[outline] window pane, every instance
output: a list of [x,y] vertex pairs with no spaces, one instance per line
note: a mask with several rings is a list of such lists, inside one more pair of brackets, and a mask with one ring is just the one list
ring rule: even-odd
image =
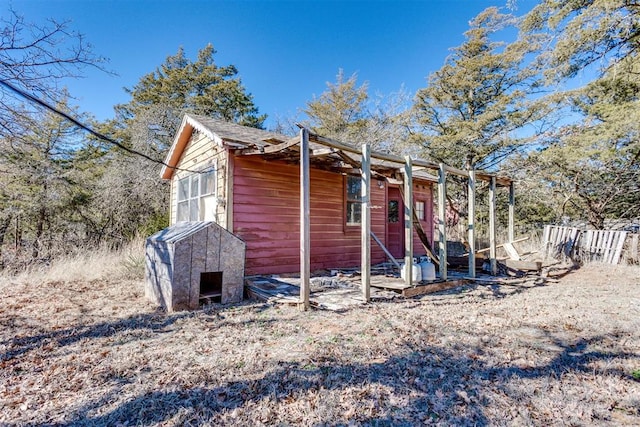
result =
[[202,174],[200,178],[201,182],[201,189],[200,194],[201,196],[206,195],[213,194],[215,189],[215,171],[212,170]]
[[423,220],[425,219],[425,203],[422,201],[416,201],[416,212],[418,219],[422,221]]
[[346,220],[347,224],[361,224],[361,208],[362,204],[358,202],[347,202],[347,216]]
[[200,214],[199,219],[203,221],[215,221],[216,205],[216,198],[211,195],[210,196],[202,197],[200,200]]
[[188,177],[186,178],[180,179],[178,182],[178,193],[177,197],[178,201],[183,201],[188,199],[189,197],[189,179]]
[[184,202],[179,202],[177,205],[177,210],[176,221],[179,222],[184,221],[188,221],[189,219],[189,202],[187,201],[182,201]]
[[191,187],[190,198],[198,197],[199,195],[199,176],[197,175],[192,175],[191,178]]
[[360,177],[351,176],[347,176],[347,201],[358,201],[362,199],[361,192],[361,181]]
[[189,203],[190,203],[189,210],[189,220],[192,221],[198,221],[199,219],[199,211],[198,200],[197,198],[195,199],[191,199]]
[[388,204],[388,223],[398,223],[399,221],[399,202],[396,200],[391,200]]

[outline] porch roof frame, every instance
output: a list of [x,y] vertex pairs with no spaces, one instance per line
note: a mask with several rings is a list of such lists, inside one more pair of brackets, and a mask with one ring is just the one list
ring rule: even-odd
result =
[[[475,200],[475,183],[477,179],[488,181],[491,189],[490,203],[491,247],[491,259],[492,273],[496,275],[496,251],[495,228],[496,223],[495,190],[498,185],[509,188],[509,237],[514,236],[513,225],[514,182],[509,177],[502,177],[473,169],[463,170],[448,166],[443,163],[438,164],[420,159],[411,159],[408,155],[404,158],[390,154],[372,151],[367,143],[363,144],[360,152],[354,147],[313,133],[304,126],[298,125],[300,129],[299,141],[300,151],[300,189],[301,193],[300,220],[300,297],[299,306],[301,310],[309,310],[310,269],[310,208],[309,204],[310,178],[310,154],[313,150],[310,144],[314,142],[336,150],[362,156],[359,162],[363,185],[369,186],[370,169],[374,166],[372,159],[391,162],[400,165],[397,170],[402,171],[404,186],[408,191],[410,200],[414,165],[425,169],[438,171],[438,193],[440,216],[438,227],[440,234],[440,260],[446,259],[446,225],[444,221],[444,203],[446,192],[446,174],[450,173],[467,178],[470,183],[469,189],[473,189]],[[365,220],[362,224],[361,234],[362,268],[370,268],[370,221]],[[405,249],[405,283],[412,285],[412,271],[413,245],[409,244]],[[369,302],[370,272],[362,273],[362,289],[364,302]],[[469,257],[469,275],[475,278],[475,245],[471,245],[473,249]],[[474,221],[475,212],[471,212],[469,219],[469,238],[474,239],[475,230]],[[442,280],[447,280],[447,261],[440,263]],[[411,228],[411,207],[405,206],[405,218]],[[285,149],[296,146],[293,138],[283,144]],[[412,243],[412,229],[406,230],[406,222],[404,230]],[[368,189],[363,189],[363,199],[368,200]],[[271,149],[275,152],[279,151],[276,146]]]
[[[313,143],[336,151],[323,152],[323,155],[335,154],[340,156],[340,152],[346,152],[357,156],[353,161],[361,165],[361,151],[357,148],[336,140],[318,135],[302,125],[298,124],[299,129],[307,129],[310,154],[313,155],[318,149]],[[402,171],[406,162],[405,158],[397,155],[370,150],[371,164],[371,170],[391,170]],[[294,147],[299,148],[300,144],[300,136],[290,138],[284,142],[263,147],[239,149],[235,152],[240,155],[272,155],[283,154]],[[439,181],[437,176],[420,176],[419,172],[425,170],[438,172],[441,164],[422,159],[412,158],[412,170],[417,178],[427,179],[435,183]],[[497,186],[509,187],[512,181],[509,177],[503,176],[480,170],[475,170],[476,179],[488,182],[495,178]],[[446,173],[468,178],[468,171],[453,167],[445,164]]]

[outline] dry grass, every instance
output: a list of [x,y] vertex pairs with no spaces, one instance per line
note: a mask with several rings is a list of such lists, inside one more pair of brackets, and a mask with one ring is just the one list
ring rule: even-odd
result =
[[[412,425],[432,423],[446,425],[640,425],[640,384],[632,375],[640,373],[640,269],[591,265],[546,283],[528,282],[516,285],[475,285],[422,298],[373,304],[341,313],[318,311],[303,313],[294,308],[249,302],[233,307],[212,306],[195,313],[162,314],[144,301],[141,281],[126,279],[121,263],[111,263],[110,276],[66,280],[52,275],[2,279],[0,310],[0,424],[5,425],[331,425]],[[84,264],[87,272],[101,267]]]

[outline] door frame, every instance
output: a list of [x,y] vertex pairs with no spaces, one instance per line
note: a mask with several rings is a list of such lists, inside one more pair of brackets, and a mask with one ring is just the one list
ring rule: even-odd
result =
[[[399,187],[395,185],[388,185],[385,195],[385,215],[384,219],[385,223],[385,242],[387,248],[395,258],[400,258],[404,257],[405,240],[404,231],[404,204],[401,196]],[[398,208],[398,221],[399,233],[397,233],[399,240],[393,243],[399,243],[399,253],[393,253],[391,242],[392,237],[389,232],[389,202],[396,199],[395,194],[397,194]]]

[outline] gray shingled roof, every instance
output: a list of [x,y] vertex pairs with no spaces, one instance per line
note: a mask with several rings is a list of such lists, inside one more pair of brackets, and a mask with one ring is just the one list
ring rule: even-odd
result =
[[240,125],[204,116],[190,114],[187,116],[226,142],[240,143],[249,146],[255,145],[257,147],[268,145],[272,143],[284,142],[291,138],[285,135],[260,129]]

